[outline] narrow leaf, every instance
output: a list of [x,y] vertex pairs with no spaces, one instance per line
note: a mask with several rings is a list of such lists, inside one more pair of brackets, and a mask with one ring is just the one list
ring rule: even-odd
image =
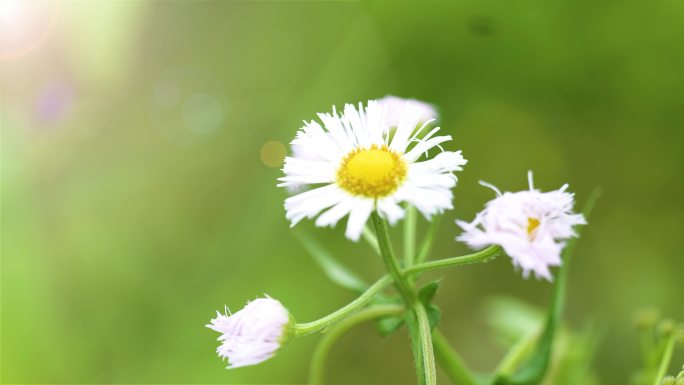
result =
[[319,243],[309,236],[300,232],[295,234],[308,252],[330,280],[342,287],[353,291],[362,292],[366,290],[368,286],[359,276],[342,264]]

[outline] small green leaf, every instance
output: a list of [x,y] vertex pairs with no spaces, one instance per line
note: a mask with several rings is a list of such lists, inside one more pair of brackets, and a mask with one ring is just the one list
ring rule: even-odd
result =
[[[376,321],[376,327],[381,336],[385,337],[396,331],[404,324],[405,320],[403,316],[388,316],[380,318]],[[404,303],[401,297],[397,296],[376,296],[372,302],[376,305],[391,305],[402,306]]]
[[430,326],[431,329],[434,329],[439,323],[441,319],[441,311],[437,306],[433,304],[429,304],[426,308],[427,313]]
[[421,302],[426,306],[430,304],[436,293],[439,287],[441,280],[437,280],[429,283],[424,286],[419,290],[418,297]]
[[294,234],[321,268],[329,279],[340,286],[344,288],[358,292],[364,292],[368,286],[359,276],[342,264],[319,243],[305,233],[299,232]]
[[385,337],[391,334],[399,329],[403,325],[405,321],[404,317],[396,316],[392,316],[390,317],[385,317],[377,320],[376,325],[377,329],[381,336]]

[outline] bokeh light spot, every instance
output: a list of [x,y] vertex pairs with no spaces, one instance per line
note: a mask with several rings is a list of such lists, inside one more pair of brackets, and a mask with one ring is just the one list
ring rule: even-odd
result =
[[57,81],[45,86],[38,95],[35,106],[37,115],[43,122],[50,123],[56,123],[64,116],[73,103],[74,95],[74,91],[70,83],[65,81]]
[[286,155],[286,148],[281,142],[277,141],[268,141],[262,146],[260,154],[262,162],[268,167],[277,168],[281,167],[283,163],[284,159]]
[[156,86],[154,93],[154,99],[160,107],[169,108],[174,106],[178,104],[182,97],[182,93],[181,89],[179,85],[173,82],[169,81],[162,81]]
[[206,94],[196,94],[189,97],[182,106],[182,119],[185,126],[191,131],[198,134],[207,134],[217,129],[220,125],[223,119],[223,110],[219,101],[213,96]]

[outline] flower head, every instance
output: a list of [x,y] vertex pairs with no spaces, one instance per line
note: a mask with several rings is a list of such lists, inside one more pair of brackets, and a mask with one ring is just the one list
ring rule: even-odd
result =
[[386,115],[386,124],[392,127],[396,127],[402,119],[403,115],[407,109],[407,104],[416,111],[415,113],[419,115],[418,122],[422,124],[429,121],[438,119],[439,115],[435,107],[428,103],[413,99],[406,99],[390,95],[388,95],[377,101],[381,107],[385,109]]
[[436,136],[440,127],[425,130],[430,121],[420,124],[424,111],[415,103],[406,101],[400,120],[393,126],[388,124],[383,106],[375,101],[369,101],[366,107],[346,105],[342,114],[338,114],[333,106],[332,114],[317,114],[323,125],[313,121],[307,122],[299,131],[292,143],[294,156],[286,158],[284,168],[285,176],[279,179],[281,187],[311,185],[312,189],[286,199],[285,203],[286,215],[293,226],[303,219],[317,217],[316,226],[334,226],[339,220],[348,215],[346,236],[355,241],[359,239],[366,222],[373,210],[393,224],[403,217],[404,209],[398,204],[405,202],[412,204],[427,218],[452,208],[452,191],[457,179],[453,172],[461,170],[466,161],[459,152],[443,151],[430,159],[420,160],[431,149],[451,140],[451,136]]
[[228,368],[234,368],[258,364],[270,358],[290,340],[294,326],[294,321],[285,307],[277,300],[268,297],[257,299],[248,303],[244,308],[232,315],[217,313],[217,317],[211,320],[207,327],[222,334],[218,339],[222,343],[217,349],[218,356],[228,360]]
[[552,278],[549,267],[561,265],[561,252],[565,245],[564,240],[575,237],[574,225],[587,224],[582,214],[573,214],[574,194],[565,191],[569,185],[564,185],[560,189],[544,193],[534,189],[531,171],[529,173],[529,191],[511,192],[501,193],[496,187],[482,182],[482,184],[495,190],[498,196],[486,204],[485,209],[477,215],[473,222],[469,223],[461,221],[456,222],[465,231],[457,239],[466,243],[472,248],[479,249],[493,244],[500,245],[512,259],[515,266],[522,268],[524,277],[528,277],[530,272],[534,272],[537,277],[543,277],[551,282]]

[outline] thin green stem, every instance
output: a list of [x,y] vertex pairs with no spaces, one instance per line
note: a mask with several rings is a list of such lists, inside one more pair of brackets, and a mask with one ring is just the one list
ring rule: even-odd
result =
[[425,381],[426,385],[436,385],[437,381],[435,363],[435,359],[433,350],[432,333],[427,313],[424,304],[417,300],[413,308],[418,322],[424,366],[425,376]]
[[407,322],[412,343],[412,348],[419,385],[436,385],[436,378],[429,321],[423,304],[418,301],[417,296],[409,279],[402,272],[392,250],[386,226],[384,221],[377,212],[373,212],[371,216],[382,257],[389,272],[407,308],[411,309],[416,318],[416,322]]
[[378,213],[374,211],[371,215],[371,219],[373,223],[379,248],[384,262],[392,278],[397,289],[407,305],[407,306],[411,306],[415,298],[415,294],[411,289],[410,285],[406,278],[402,273],[399,265],[395,257],[392,249],[384,220],[380,217]]
[[[336,311],[320,319],[311,322],[298,324],[296,326],[296,331],[297,335],[304,335],[313,333],[324,329],[340,321],[352,313],[362,308],[372,300],[374,296],[379,293],[393,282],[392,276],[388,275],[382,277],[367,289],[363,294],[353,301]],[[488,262],[501,251],[490,247],[479,252],[468,255],[429,262],[412,266],[408,269],[398,270],[398,273],[402,278],[426,271],[435,269],[453,267],[467,264]],[[415,298],[415,293],[410,291],[410,298]],[[413,306],[413,300],[410,301],[408,306]]]
[[432,335],[436,358],[440,363],[446,374],[454,385],[478,385],[477,381],[472,375],[466,365],[456,351],[454,351],[445,337],[438,329],[434,329]]
[[525,357],[529,355],[534,348],[539,336],[537,332],[533,332],[520,338],[516,344],[511,348],[500,362],[494,372],[494,374],[487,383],[489,385],[493,385],[501,378],[513,374],[514,370],[518,367]]
[[307,323],[297,324],[295,328],[296,335],[304,335],[313,333],[324,329],[340,321],[356,311],[361,309],[371,301],[375,295],[392,283],[392,279],[388,276],[383,276],[366,290],[363,294],[353,301],[336,311],[318,320]]
[[501,247],[494,245],[474,253],[468,255],[432,261],[423,263],[409,267],[403,270],[403,274],[412,274],[437,269],[464,265],[478,263],[484,263],[493,259],[497,256],[502,253]]
[[328,330],[320,341],[314,353],[309,373],[309,385],[319,385],[323,384],[324,376],[324,370],[327,359],[332,348],[339,339],[342,336],[352,328],[364,322],[379,318],[386,316],[399,315],[406,309],[402,306],[394,305],[383,305],[379,306],[373,306],[362,310],[350,316]]
[[676,336],[673,332],[672,334],[668,336],[668,340],[666,342],[665,349],[662,356],[660,364],[656,373],[656,376],[654,380],[653,385],[660,385],[663,379],[666,375],[671,362],[672,357],[673,353],[676,343]]
[[414,263],[418,264],[424,262],[432,248],[435,236],[439,227],[440,217],[434,217],[430,224],[427,232],[418,250]]
[[410,203],[406,209],[406,216],[404,220],[404,228],[403,247],[405,266],[411,266],[415,263],[416,257],[416,239],[417,217],[417,210]]
[[378,244],[378,242],[373,232],[368,226],[364,226],[364,228],[362,234],[363,237],[366,241],[376,253],[376,254],[380,255],[380,250]]

